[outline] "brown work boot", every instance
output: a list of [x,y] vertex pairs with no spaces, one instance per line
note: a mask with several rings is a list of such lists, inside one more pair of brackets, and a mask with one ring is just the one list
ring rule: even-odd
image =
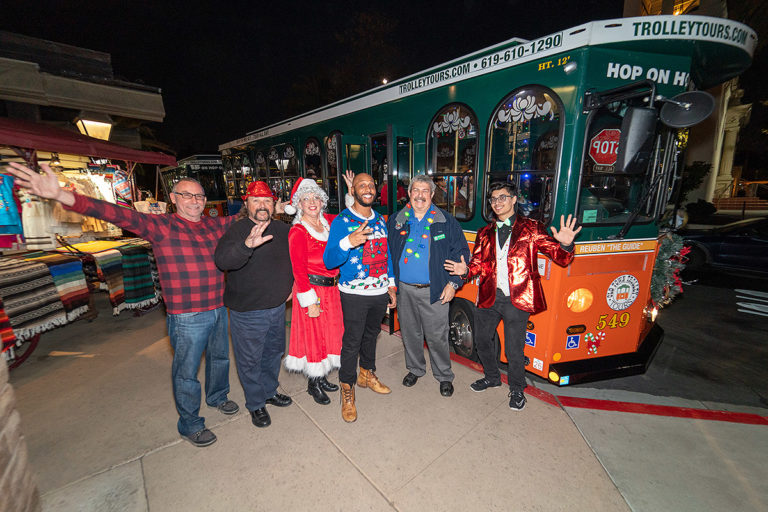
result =
[[354,422],[357,418],[357,413],[355,403],[355,391],[352,385],[345,383],[340,383],[341,387],[340,399],[342,408],[341,411],[342,417],[345,422]]
[[358,386],[365,388],[366,386],[376,393],[387,394],[391,393],[391,389],[382,383],[380,381],[373,371],[360,367],[360,369],[357,381]]

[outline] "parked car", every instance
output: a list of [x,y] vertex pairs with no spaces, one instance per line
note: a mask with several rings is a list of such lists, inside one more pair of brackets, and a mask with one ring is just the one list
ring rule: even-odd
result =
[[691,248],[688,257],[687,268],[691,270],[700,270],[710,266],[764,273],[768,273],[768,217],[760,217],[742,220],[706,229],[692,229],[684,230],[679,233],[684,238],[684,246]]

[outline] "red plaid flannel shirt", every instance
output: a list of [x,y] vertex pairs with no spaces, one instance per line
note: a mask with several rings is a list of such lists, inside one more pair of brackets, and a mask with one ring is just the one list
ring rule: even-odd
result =
[[157,264],[168,314],[209,311],[223,306],[224,274],[215,266],[214,253],[218,241],[237,217],[204,217],[198,222],[188,221],[175,214],[159,215],[143,214],[131,209],[117,206],[108,202],[97,200],[75,193],[75,204],[67,209],[90,216],[102,219],[133,232],[151,243]]

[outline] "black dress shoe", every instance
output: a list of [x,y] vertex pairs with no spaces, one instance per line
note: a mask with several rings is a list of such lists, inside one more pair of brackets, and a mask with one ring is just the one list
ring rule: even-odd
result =
[[326,377],[321,377],[319,381],[320,385],[320,387],[323,391],[330,392],[334,392],[339,390],[339,386],[335,384],[329,382]]
[[440,382],[440,394],[445,397],[449,397],[453,395],[454,389],[452,383],[447,381],[443,381],[445,382]]
[[279,407],[284,407],[288,406],[292,403],[292,399],[289,396],[277,393],[272,397],[267,399],[266,402],[268,404]]
[[270,416],[265,407],[256,410],[250,411],[252,422],[256,427],[262,428],[267,427],[271,424],[271,420]]
[[412,387],[416,383],[419,378],[419,377],[414,374],[410,372],[404,377],[404,378],[402,382],[403,385],[407,387]]
[[320,382],[318,378],[309,378],[308,383],[307,391],[317,404],[325,405],[330,404],[331,400],[322,388]]

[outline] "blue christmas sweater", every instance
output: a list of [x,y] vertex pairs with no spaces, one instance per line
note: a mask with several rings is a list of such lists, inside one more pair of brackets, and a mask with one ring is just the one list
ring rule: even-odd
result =
[[[367,220],[350,207],[338,214],[331,224],[328,242],[322,259],[328,269],[339,268],[339,290],[346,293],[361,295],[379,295],[387,292],[387,288],[394,285],[392,261],[388,247],[386,223],[381,215],[374,211]],[[373,231],[365,243],[357,247],[351,248],[348,238],[349,234],[358,229],[365,220]]]

